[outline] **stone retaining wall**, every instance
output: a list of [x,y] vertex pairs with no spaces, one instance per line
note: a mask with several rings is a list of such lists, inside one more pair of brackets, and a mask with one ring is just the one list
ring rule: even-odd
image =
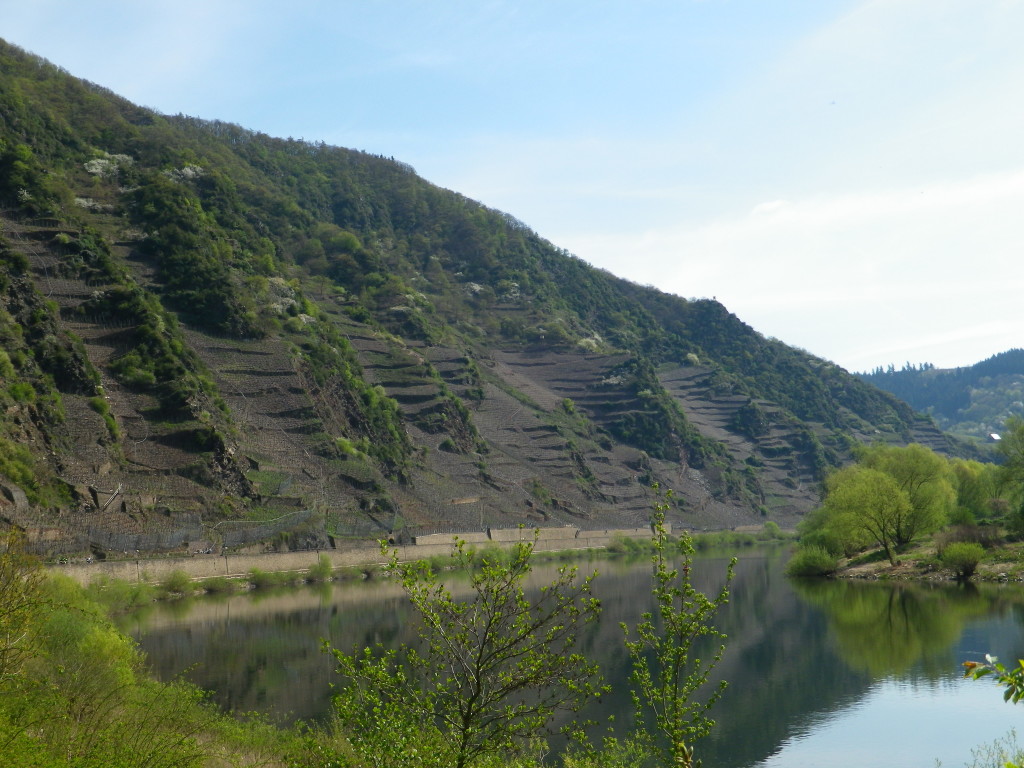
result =
[[[195,580],[216,577],[244,577],[255,569],[267,572],[305,572],[318,565],[321,555],[326,556],[334,569],[365,567],[384,563],[378,546],[368,545],[341,550],[317,550],[277,553],[208,555],[53,565],[52,570],[63,574],[82,584],[87,584],[96,577],[103,577],[133,582],[160,583],[176,571],[183,571]],[[439,534],[417,537],[415,545],[397,546],[398,558],[404,561],[451,555],[456,537],[470,544],[489,544],[503,546],[537,537],[536,551],[551,551],[606,548],[617,538],[650,538],[650,528],[590,530],[567,527],[543,529],[507,529],[493,530],[488,533]]]

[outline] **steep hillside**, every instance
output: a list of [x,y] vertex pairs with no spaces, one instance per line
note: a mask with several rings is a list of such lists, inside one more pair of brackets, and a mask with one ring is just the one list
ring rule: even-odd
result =
[[772,521],[791,526],[817,501],[821,476],[860,440],[916,441],[950,451],[943,434],[903,403],[828,363],[758,334],[713,300],[683,300],[594,269],[500,212],[428,183],[400,162],[320,144],[274,139],[230,124],[154,114],[8,45],[0,44],[0,400],[0,517],[27,530],[37,549],[56,552],[204,549],[270,540],[293,546],[327,545],[338,538],[528,524],[606,527],[643,523],[650,512],[653,482],[677,490],[673,523],[702,529]]

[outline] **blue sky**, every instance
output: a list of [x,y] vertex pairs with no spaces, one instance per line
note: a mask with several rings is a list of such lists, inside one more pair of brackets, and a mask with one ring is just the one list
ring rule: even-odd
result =
[[1024,3],[1019,0],[462,0],[277,0],[0,0],[0,36],[141,104],[166,112],[226,120],[268,133],[362,149],[409,162],[424,178],[516,216],[549,240],[618,275],[686,297],[715,297],[754,329],[858,371],[907,361],[947,367],[972,363],[1024,343],[1024,50]]

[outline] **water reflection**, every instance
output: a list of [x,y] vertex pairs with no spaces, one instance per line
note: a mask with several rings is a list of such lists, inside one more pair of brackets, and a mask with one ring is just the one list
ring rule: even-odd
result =
[[[1024,655],[1021,590],[984,585],[978,590],[935,585],[788,581],[781,573],[786,554],[780,550],[741,557],[720,627],[729,636],[726,654],[717,671],[731,686],[711,714],[718,724],[701,748],[704,764],[727,768],[760,765],[851,765],[849,760],[829,763],[803,753],[830,754],[831,747],[820,743],[823,734],[842,732],[835,724],[861,718],[868,701],[872,712],[883,712],[910,685],[917,686],[909,704],[899,703],[905,745],[922,756],[915,764],[959,764],[944,753],[931,751],[942,739],[921,736],[936,725],[939,699],[953,720],[943,723],[943,737],[958,735],[960,752],[1008,730],[1000,724],[1019,714],[979,682],[967,697],[957,686],[959,661],[990,651],[1008,658]],[[415,641],[413,618],[399,589],[390,583],[373,581],[222,597],[159,607],[126,619],[126,629],[140,639],[159,675],[166,677],[181,673],[214,692],[214,701],[234,711],[260,710],[282,720],[319,718],[328,709],[333,670],[330,658],[319,650],[321,637],[344,650],[378,643],[391,646]],[[629,666],[618,623],[632,622],[641,611],[652,609],[647,562],[596,561],[600,574],[594,585],[604,608],[602,622],[581,639],[581,651],[599,659],[615,692],[587,714],[605,724],[612,713],[620,731],[634,728],[627,684]],[[711,594],[720,587],[728,557],[700,557],[693,570],[696,586]],[[551,573],[540,567],[537,581],[551,580]],[[960,701],[971,701],[970,713],[963,711]],[[877,758],[864,764],[883,765]]]
[[793,584],[794,591],[801,599],[823,611],[841,658],[851,668],[866,672],[875,678],[904,673],[917,663],[922,663],[924,674],[934,679],[948,675],[948,653],[960,637],[967,622],[992,613],[992,603],[973,584],[960,587],[948,585],[846,581],[797,580]]

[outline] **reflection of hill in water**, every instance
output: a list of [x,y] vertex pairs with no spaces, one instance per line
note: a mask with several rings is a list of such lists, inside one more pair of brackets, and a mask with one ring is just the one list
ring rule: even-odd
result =
[[[949,674],[971,648],[992,641],[991,651],[1007,655],[1020,654],[1019,591],[983,589],[972,595],[951,588],[834,582],[791,585],[782,574],[783,551],[741,558],[720,628],[728,634],[727,651],[717,673],[731,684],[712,714],[718,725],[698,750],[706,765],[722,768],[752,764],[775,751],[783,741],[809,728],[822,717],[859,699],[877,677],[900,673],[931,679]],[[414,641],[415,629],[400,591],[389,583],[367,582],[259,595],[241,595],[217,601],[198,601],[188,615],[177,617],[155,610],[134,630],[161,676],[170,676],[196,664],[188,677],[215,691],[214,700],[233,711],[266,710],[287,718],[316,718],[328,708],[333,674],[331,659],[320,651],[320,637],[340,648]],[[602,560],[597,587],[604,609],[602,623],[581,640],[582,651],[599,659],[615,691],[587,715],[603,724],[613,712],[621,732],[632,727],[627,683],[629,668],[618,623],[634,620],[639,611],[650,609],[648,563]],[[711,594],[720,586],[726,566],[725,558],[702,558],[694,570],[696,586]],[[961,636],[967,620],[990,613],[1001,615],[995,634]],[[547,565],[537,571],[537,584],[544,581]]]
[[724,698],[712,713],[717,725],[700,749],[705,764],[723,767],[748,765],[769,755],[786,739],[807,727],[820,713],[830,711],[858,698],[868,687],[870,680],[842,664],[828,640],[826,624],[820,613],[797,600],[782,572],[782,558],[740,560],[731,593],[730,609],[721,628],[729,635],[726,655],[717,672],[730,683]]

